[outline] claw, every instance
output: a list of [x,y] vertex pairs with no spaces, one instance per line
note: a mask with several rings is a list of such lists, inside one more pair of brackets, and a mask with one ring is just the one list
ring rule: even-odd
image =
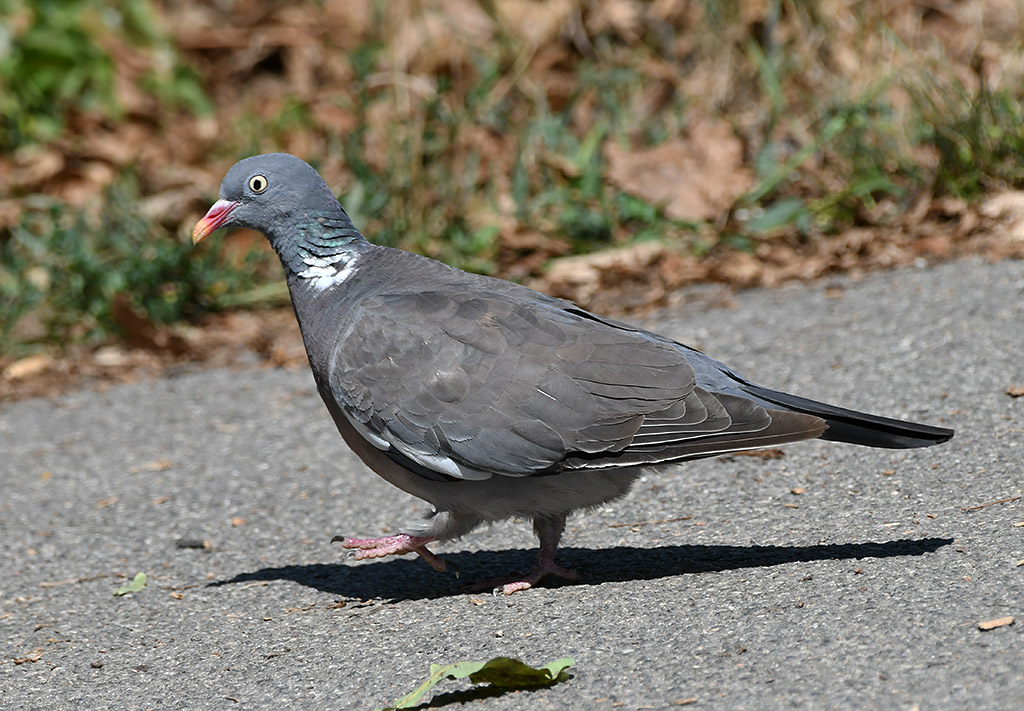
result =
[[576,571],[558,566],[554,561],[555,551],[565,523],[565,514],[538,518],[533,522],[540,541],[539,555],[536,565],[528,575],[482,581],[471,587],[475,592],[491,589],[493,594],[497,595],[499,591],[505,595],[510,595],[533,587],[547,576],[554,575],[570,582],[578,582],[581,578]]
[[484,580],[473,585],[472,590],[478,592],[489,590],[496,596],[500,594],[511,595],[517,592],[529,589],[537,585],[540,581],[549,576],[554,576],[570,582],[576,582],[580,581],[580,576],[575,570],[563,568],[551,562],[541,561],[529,574],[522,576],[516,576]]
[[410,536],[406,534],[401,535],[367,539],[348,538],[340,535],[332,537],[332,542],[340,542],[344,548],[349,550],[348,557],[360,560],[412,553],[416,553],[437,571],[442,572],[447,570],[450,564],[432,553],[426,548],[426,544],[435,540],[434,538]]

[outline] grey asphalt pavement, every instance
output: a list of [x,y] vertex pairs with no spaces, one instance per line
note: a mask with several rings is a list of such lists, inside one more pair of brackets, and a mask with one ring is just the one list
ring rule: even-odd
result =
[[[381,535],[421,506],[365,469],[345,447],[317,396],[309,372],[252,368],[182,372],[176,377],[0,406],[0,709],[369,709],[403,695],[427,676],[429,664],[511,655],[537,665],[565,655],[577,659],[572,680],[552,688],[501,695],[463,694],[466,682],[442,683],[434,702],[467,709],[989,709],[1024,709],[1024,398],[1007,395],[1010,386],[1024,386],[1024,263],[968,261],[725,297],[716,289],[694,289],[683,304],[641,323],[702,349],[759,382],[837,404],[956,428],[953,442],[926,450],[888,451],[817,442],[788,446],[780,459],[739,456],[697,462],[642,479],[626,500],[571,518],[559,560],[585,575],[581,584],[544,587],[508,597],[463,592],[464,582],[530,566],[535,542],[527,524],[505,522],[436,549],[462,569],[458,580],[410,557],[353,564],[329,540],[335,534]],[[118,598],[112,592],[141,570],[150,578],[143,591]],[[1009,615],[1017,623],[982,632],[978,623]],[[183,538],[209,541],[208,549],[178,547]]]

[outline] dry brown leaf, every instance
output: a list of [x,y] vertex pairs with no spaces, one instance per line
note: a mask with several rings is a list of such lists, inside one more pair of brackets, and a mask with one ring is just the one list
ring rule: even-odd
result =
[[764,277],[766,269],[764,264],[753,255],[745,252],[737,252],[724,255],[724,257],[714,262],[709,271],[709,278],[742,288],[759,285]]
[[629,42],[635,42],[638,38],[638,33],[642,17],[642,5],[634,0],[606,0],[603,2],[594,4],[591,10],[587,12],[584,24],[588,32],[591,36],[610,31]]
[[690,130],[687,140],[674,140],[650,148],[630,150],[611,140],[605,144],[605,156],[609,163],[608,178],[621,189],[651,203],[663,206],[668,216],[679,220],[710,221],[716,219],[752,186],[752,175],[743,162],[743,145],[725,122],[699,121]]
[[1015,625],[1015,620],[1011,615],[983,621],[978,623],[978,629],[982,631],[987,631],[1002,627]]
[[179,223],[185,219],[195,196],[195,190],[193,186],[188,188],[173,189],[147,196],[141,200],[140,207],[142,214],[155,221],[165,224],[174,224]]
[[935,199],[932,203],[932,209],[945,217],[957,217],[961,215],[969,209],[968,203],[962,198],[947,195]]
[[374,22],[374,8],[377,3],[373,0],[324,0],[323,9],[325,22],[333,26],[346,28],[347,33],[351,33],[353,39],[357,39],[369,32]]
[[1002,219],[1012,222],[1024,220],[1024,191],[1004,191],[991,196],[982,203],[979,209],[982,215],[995,219]]
[[1017,385],[1013,386],[1009,386],[1005,393],[1014,398],[1020,397],[1024,396],[1024,385]]
[[313,103],[311,108],[313,118],[319,126],[330,129],[341,135],[346,135],[358,127],[358,119],[352,112],[338,106],[332,101],[319,100]]
[[523,41],[529,46],[536,48],[554,41],[565,26],[577,4],[572,0],[496,0],[495,8],[503,29]]
[[386,59],[387,67],[397,71],[423,76],[433,76],[440,69],[469,63],[469,49],[489,42],[494,31],[494,23],[479,3],[469,0],[450,0],[444,4],[431,7],[429,3],[393,2],[388,5],[396,31],[390,45],[393,51]]
[[124,165],[136,158],[143,142],[149,137],[149,130],[137,122],[126,122],[118,127],[116,132],[104,130],[99,130],[91,133],[78,150],[78,157],[82,159],[99,159],[115,165]]
[[[124,333],[127,346],[157,351],[167,350],[177,354],[185,354],[188,350],[188,344],[183,338],[166,327],[159,327],[149,319],[134,308],[128,295],[120,292],[111,301],[111,316]],[[116,365],[122,363],[110,363]]]
[[953,250],[953,235],[948,233],[941,234],[933,234],[926,236],[914,241],[912,244],[915,250],[926,256],[934,256],[942,258],[950,256]]
[[504,274],[513,279],[522,279],[541,273],[545,264],[553,257],[564,255],[571,250],[571,246],[567,240],[535,230],[524,229],[513,223],[502,229],[498,244],[498,262]]
[[3,378],[9,380],[27,379],[33,377],[41,375],[51,368],[54,362],[54,358],[48,354],[34,354],[14,361],[3,370]]
[[570,299],[584,305],[592,306],[597,295],[611,286],[621,288],[628,279],[637,282],[660,297],[664,292],[664,288],[657,279],[650,278],[657,275],[656,265],[668,251],[664,245],[654,242],[644,242],[637,245],[585,255],[564,258],[555,261],[545,276],[542,284],[536,284],[552,295]]
[[38,146],[31,146],[17,150],[14,155],[15,169],[12,175],[12,183],[17,187],[24,190],[36,189],[41,188],[43,183],[53,178],[63,171],[65,167],[65,162],[63,154],[54,148],[45,148]]
[[96,350],[93,356],[93,362],[100,367],[122,369],[128,366],[131,362],[130,355],[122,348],[118,346],[105,346]]

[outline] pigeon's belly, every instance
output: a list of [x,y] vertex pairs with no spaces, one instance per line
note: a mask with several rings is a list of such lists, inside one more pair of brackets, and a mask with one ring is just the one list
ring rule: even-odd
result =
[[513,476],[495,475],[483,480],[431,481],[402,467],[356,432],[345,417],[334,417],[340,432],[348,445],[370,469],[395,486],[433,505],[437,510],[485,521],[495,521],[515,517],[548,516],[596,506],[625,495],[641,472],[640,468],[628,468],[582,471],[571,471],[545,476]]
[[429,484],[436,487],[448,487],[437,500],[428,496],[422,496],[440,510],[449,510],[456,514],[471,515],[486,521],[495,521],[515,517],[530,518],[568,513],[579,509],[595,507],[626,495],[640,473],[639,469],[596,470],[581,472],[572,471],[548,476],[515,477],[496,475],[487,480]]

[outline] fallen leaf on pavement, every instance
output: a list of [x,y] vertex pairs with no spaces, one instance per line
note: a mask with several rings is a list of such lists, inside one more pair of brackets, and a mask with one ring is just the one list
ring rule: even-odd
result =
[[137,592],[145,587],[145,573],[136,573],[134,578],[132,578],[130,583],[123,585],[113,592],[119,597],[122,595],[126,595],[130,592]]
[[429,678],[409,694],[397,700],[381,711],[387,711],[416,707],[421,704],[425,696],[436,684],[445,679],[460,679],[468,677],[472,683],[488,683],[500,689],[512,690],[547,686],[568,680],[570,676],[567,670],[575,664],[575,659],[567,658],[555,660],[539,668],[533,668],[517,659],[506,657],[495,657],[485,662],[477,661],[466,661],[443,665],[431,664]]
[[1015,623],[1014,619],[1011,615],[980,622],[977,624],[980,631],[987,631],[1001,627],[1014,625]]
[[132,580],[132,581],[125,585],[118,588],[114,593],[115,596],[120,596],[141,591],[146,586],[147,580],[147,575],[143,572],[138,572]]

